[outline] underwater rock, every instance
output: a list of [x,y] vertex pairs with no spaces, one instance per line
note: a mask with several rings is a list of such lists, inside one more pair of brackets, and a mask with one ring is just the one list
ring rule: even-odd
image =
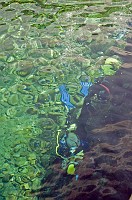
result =
[[28,162],[26,158],[24,157],[19,156],[21,157],[16,158],[18,157],[15,158],[15,163],[18,167],[22,167],[23,166],[28,165]]
[[26,107],[18,105],[18,106],[11,107],[7,109],[6,114],[8,116],[10,116],[10,118],[17,117],[21,117],[23,114],[24,113],[26,112]]
[[[102,34],[103,35],[99,34],[99,36],[96,36],[95,34],[95,40],[91,42],[93,43],[89,44],[89,46],[91,49],[92,54],[91,57],[94,58],[94,57],[96,58],[100,56],[101,55],[107,55],[108,48],[110,48],[113,44],[114,46],[114,41],[107,39],[109,38],[104,38],[106,37]],[[97,55],[93,57],[93,54],[95,54]]]
[[9,25],[5,24],[4,23],[1,27],[0,31],[0,35],[3,35],[7,33],[9,28]]
[[44,57],[49,60],[51,60],[51,59],[59,57],[59,52],[53,49],[49,49],[51,48],[47,49],[46,51],[43,50]]
[[6,66],[6,64],[1,61],[0,62],[0,72],[4,70]]
[[3,53],[0,53],[0,61],[5,62],[6,62],[7,58],[7,55]]
[[86,45],[86,42],[89,43],[92,41],[92,34],[90,30],[89,30],[84,26],[85,27],[80,27],[75,33],[74,38],[76,41],[80,43],[85,42]]
[[104,61],[104,65],[102,62],[102,65],[100,67],[104,75],[114,75],[116,72],[121,66],[121,61],[113,57],[109,57],[105,59],[105,57],[102,57],[102,59],[98,61],[97,62],[96,64],[98,65],[100,61]]
[[108,64],[104,64],[106,65],[102,65],[101,68],[103,72],[104,75],[111,75],[115,74],[116,71],[114,70],[112,65]]
[[3,41],[2,45],[4,50],[6,51],[10,51],[14,49],[14,42],[12,38],[7,38],[4,40]]
[[77,94],[74,94],[74,96],[71,96],[70,102],[74,105],[76,105],[74,106],[79,108],[80,107],[81,108],[83,104],[84,100],[82,97]]
[[30,74],[31,70],[24,68],[22,69],[17,70],[16,74],[17,72],[17,75],[24,77]]
[[25,94],[27,95],[22,95],[20,96],[25,104],[32,104],[34,99],[34,96],[29,94]]
[[23,185],[24,189],[29,190],[30,188],[29,184],[28,183],[24,183]]
[[99,56],[96,61],[96,65],[100,65],[99,66],[104,64],[107,57],[105,56]]
[[16,51],[15,52],[13,55],[16,60],[21,60],[28,59],[27,51],[26,53],[24,49],[19,49]]
[[40,58],[36,59],[37,64],[40,66],[48,66],[50,64],[48,60],[42,57],[38,57]]
[[30,153],[28,157],[28,160],[36,160],[36,154],[32,153]]
[[37,73],[39,74],[37,75],[43,76],[50,75],[48,74],[53,74],[57,76],[57,75],[61,75],[62,73],[63,72],[59,69],[58,69],[54,66],[43,66],[41,67],[40,67]]
[[17,85],[17,91],[21,93],[22,94],[29,94],[36,93],[36,88],[35,87],[30,84],[32,83],[24,82],[22,83]]
[[63,117],[65,113],[64,107],[61,105],[57,105],[53,103],[55,102],[50,102],[49,112],[49,116],[52,116],[52,119],[53,117],[56,122],[55,117],[57,117],[58,116],[63,118]]
[[[15,142],[16,145],[21,143],[22,142],[24,144],[28,142],[27,138],[28,140],[29,136],[33,135],[32,134],[32,127],[30,126],[28,127],[24,127],[21,129],[16,130],[15,132],[18,136],[19,135],[18,139],[16,139],[16,144]],[[25,156],[25,151],[24,154],[23,156]]]
[[115,59],[115,58],[110,57],[105,60],[105,65],[112,65],[115,70],[117,70],[121,67],[121,63],[120,60]]
[[39,179],[40,178],[34,178],[33,182],[32,183],[32,188],[31,186],[32,190],[36,190],[37,189],[40,187],[40,183],[41,183]]
[[47,154],[46,154],[40,157],[40,164],[46,169],[50,164],[50,158],[51,156]]
[[40,78],[38,81],[39,84],[43,86],[44,85],[48,82],[47,81],[45,78]]
[[29,60],[30,61],[26,60],[22,60],[24,61],[19,61],[18,64],[18,69],[16,71],[17,75],[24,77],[30,74],[34,66],[32,60],[31,61]]
[[13,85],[8,88],[8,91],[11,93],[17,93],[17,89],[18,85],[16,84]]
[[6,188],[4,183],[4,189],[2,193],[2,197],[6,198],[8,200],[13,199],[11,200],[16,200],[16,198],[15,198],[17,195],[17,188],[18,190],[17,185],[15,187],[11,182],[7,182],[9,183],[6,183]]
[[58,40],[60,39],[58,39],[54,37],[55,38],[50,37],[46,37],[48,36],[44,37],[40,39],[41,41],[42,46],[44,47],[48,47],[52,48],[60,46],[62,46],[61,41]]
[[41,141],[38,139],[30,139],[29,144],[30,148],[34,151],[40,151],[41,145]]
[[5,173],[2,179],[2,182],[9,182],[12,176],[11,175],[7,173],[6,175]]
[[36,115],[38,113],[37,109],[36,109],[32,107],[30,108],[28,108],[26,112],[29,114],[34,115]]
[[27,174],[23,174],[20,172],[21,177],[20,175],[20,177],[22,185],[24,185],[24,184],[29,182],[29,177],[31,177]]
[[19,97],[18,94],[13,94],[8,98],[7,102],[11,105],[16,106],[14,105],[18,105],[19,101]]
[[58,125],[59,123],[59,127],[64,128],[67,120],[67,118],[65,114],[64,112],[64,114],[60,116],[61,115],[56,116],[56,120],[55,120]]
[[15,58],[13,56],[9,56],[6,61],[8,63],[14,62]]
[[39,126],[40,126],[42,130],[50,130],[51,131],[56,130],[57,126],[57,125],[53,119],[49,118],[43,118],[45,119],[41,119],[39,122]]
[[15,107],[10,107],[12,108],[7,109],[6,113],[7,115],[8,116],[12,118],[12,117],[16,116],[16,114],[17,112]]
[[71,58],[71,62],[75,64],[76,67],[79,66],[77,67],[82,66],[82,68],[83,70],[89,67],[91,63],[91,59],[86,58],[82,56],[76,55],[75,56]]
[[4,183],[0,182],[0,188],[2,191],[4,184]]
[[124,60],[127,62],[127,59],[126,61],[125,57],[129,60],[130,60],[131,63],[132,52],[130,51],[131,52],[123,50],[115,46],[114,46],[110,48],[110,51],[115,53],[117,55],[121,56],[123,59]]
[[23,106],[17,105],[19,106],[15,106],[16,112],[16,117],[24,116],[22,115],[25,113],[27,108]]
[[31,49],[28,53],[29,56],[35,59],[38,58],[42,57],[43,53],[43,50],[39,49]]

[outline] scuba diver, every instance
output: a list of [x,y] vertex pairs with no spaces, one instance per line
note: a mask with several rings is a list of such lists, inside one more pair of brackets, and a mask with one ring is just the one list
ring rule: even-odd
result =
[[[83,158],[84,156],[84,151],[88,149],[89,147],[88,141],[85,139],[86,135],[84,138],[84,133],[80,133],[79,137],[76,133],[76,129],[77,127],[75,123],[72,123],[62,135],[61,130],[58,130],[57,139],[56,154],[60,157],[62,158],[62,169],[67,170],[67,174],[72,175],[76,175],[76,180],[78,176],[76,173],[76,168],[75,168]],[[95,95],[97,99],[97,101],[104,103],[110,100],[111,94],[107,85],[110,82],[106,82],[104,78],[103,80],[98,80],[94,86],[94,87],[90,89],[90,95],[89,93],[89,89],[92,85],[92,83],[87,81],[87,80],[84,82],[80,82],[81,86],[81,88],[80,92],[85,98],[86,96],[90,99],[91,99],[91,97]],[[59,89],[61,96],[61,102],[66,106],[69,111],[75,108],[75,107],[70,101],[70,96],[66,89],[65,85],[64,84],[59,87]],[[93,102],[90,100],[89,107],[93,106]],[[99,88],[95,92],[94,88]]]
[[74,131],[76,128],[76,124],[71,124],[69,128],[67,133],[65,133],[59,140],[59,138],[61,131],[62,130],[58,130],[57,136],[57,140],[56,153],[58,156],[62,158],[62,168],[67,171],[67,174],[70,175],[76,175],[76,181],[78,177],[78,176],[75,171],[76,170],[75,167],[79,164],[79,160],[82,160],[84,155],[83,150],[82,150],[78,152],[78,150],[80,146],[80,140],[78,136],[74,133]]
[[[84,155],[83,150],[84,146],[87,145],[86,142],[80,140],[80,139],[76,133],[75,132],[77,127],[75,123],[74,123],[69,126],[69,127],[62,136],[60,136],[61,130],[58,130],[57,136],[57,140],[56,153],[58,156],[62,158],[62,168],[66,170],[67,170],[67,174],[72,175],[76,175],[76,181],[78,177],[78,176],[75,171],[76,171],[75,167],[79,164],[79,160],[82,160]],[[70,96],[66,89],[66,87],[63,83],[59,88],[59,89],[61,96],[61,101],[68,110],[68,111],[76,107],[70,102]],[[81,87],[80,93],[85,97],[88,95],[89,89],[92,84],[91,82],[85,82],[81,81],[80,83]]]

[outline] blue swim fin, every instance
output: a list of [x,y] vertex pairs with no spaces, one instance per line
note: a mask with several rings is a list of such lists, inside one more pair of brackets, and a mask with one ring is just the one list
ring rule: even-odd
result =
[[82,87],[80,91],[85,97],[88,95],[89,91],[88,90],[92,84],[92,82],[85,82],[81,81],[80,83]]
[[71,104],[70,100],[70,96],[67,91],[65,85],[64,84],[60,86],[59,85],[59,90],[61,94],[61,100],[64,104],[64,105],[68,107],[68,109],[71,109],[76,107],[72,104]]

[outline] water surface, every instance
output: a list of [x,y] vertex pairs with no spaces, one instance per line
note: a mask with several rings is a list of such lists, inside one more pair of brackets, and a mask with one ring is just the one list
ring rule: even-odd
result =
[[[1,158],[0,165],[0,199],[3,200],[13,199],[11,200],[38,199],[38,197],[31,196],[31,190],[35,190],[41,187],[41,180],[50,173],[47,169],[56,157],[57,135],[57,131],[61,130],[61,136],[66,132],[69,125],[77,121],[83,105],[84,97],[80,92],[81,88],[80,81],[90,81],[94,86],[96,79],[114,75],[122,66],[129,68],[131,67],[131,55],[129,41],[132,35],[131,30],[132,23],[131,18],[131,1],[127,0],[121,1],[114,0],[96,1],[52,1],[12,0],[0,1],[0,42],[1,46],[0,51],[0,120],[1,124],[0,131],[1,142],[0,149]],[[70,101],[75,107],[74,111],[71,116],[69,111],[60,100],[61,96],[58,87],[64,83],[70,96]],[[118,61],[118,65],[107,66],[107,69],[103,67],[107,58],[113,58]]]

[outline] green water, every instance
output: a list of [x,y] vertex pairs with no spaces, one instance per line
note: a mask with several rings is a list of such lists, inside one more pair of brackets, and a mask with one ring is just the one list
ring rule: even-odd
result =
[[[87,79],[94,84],[96,78],[107,75],[113,75],[120,66],[122,62],[118,56],[111,51],[111,47],[116,47],[120,49],[124,49],[126,45],[125,39],[130,30],[128,24],[130,21],[132,8],[129,0],[120,1],[114,0],[98,1],[66,1],[46,1],[20,0],[12,1],[8,0],[4,1],[1,0],[0,5],[0,103],[0,153],[1,157],[0,162],[0,200],[16,200],[37,199],[31,196],[31,190],[36,189],[40,187],[42,178],[48,173],[47,168],[57,156],[56,154],[57,136],[57,131],[60,130],[62,135],[66,129],[66,123],[69,111],[60,100],[59,86],[64,83],[71,97],[71,103],[75,106],[74,119],[78,118],[82,107],[84,98],[80,93],[81,86],[79,82]],[[106,58],[114,58],[118,63],[117,65],[105,64]]]

